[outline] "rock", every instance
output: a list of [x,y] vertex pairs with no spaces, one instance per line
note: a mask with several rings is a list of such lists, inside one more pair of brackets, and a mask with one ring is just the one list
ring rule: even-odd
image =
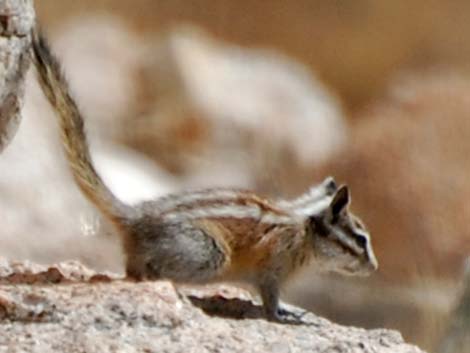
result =
[[129,116],[133,116],[138,109],[137,105],[140,92],[137,82],[138,75],[137,70],[144,55],[145,41],[125,25],[123,21],[117,17],[109,15],[95,15],[91,16],[82,16],[64,23],[57,31],[48,31],[53,49],[61,60],[72,90],[89,123],[89,133],[110,139],[115,138],[117,133],[122,133],[122,125]]
[[355,127],[348,146],[323,169],[352,186],[353,206],[371,230],[374,247],[381,264],[379,272],[381,277],[399,284],[406,280],[412,282],[418,277],[445,279],[455,279],[460,275],[462,263],[470,252],[470,209],[467,201],[470,196],[470,165],[468,161],[470,150],[470,100],[468,94],[470,87],[470,80],[464,76],[443,72],[424,75],[416,75],[401,79],[393,85],[387,97],[366,109],[360,122]]
[[[112,269],[119,272],[121,266],[121,246],[112,228],[108,226],[75,185],[62,151],[56,119],[38,86],[32,72],[28,79],[21,127],[12,143],[0,156],[0,255],[16,260],[27,259],[37,262],[48,263],[71,259],[77,259],[90,266],[100,269]],[[98,171],[117,195],[125,201],[131,203],[155,197],[174,190],[174,185],[166,174],[140,153],[108,143],[96,143],[95,134],[90,135],[92,154],[96,161]]]
[[[381,329],[368,331],[360,328],[339,326],[307,312],[303,317],[303,323],[297,325],[270,323],[263,318],[259,305],[254,304],[248,293],[232,287],[218,286],[203,288],[182,288],[177,291],[171,283],[163,281],[135,283],[116,279],[98,282],[90,280],[91,271],[75,263],[42,268],[32,264],[23,264],[20,270],[16,264],[16,276],[26,272],[40,277],[39,281],[21,283],[17,281],[0,283],[0,350],[6,349],[10,352],[57,352],[72,351],[101,352],[239,352],[339,352],[418,353],[423,351],[404,342],[399,333]],[[51,284],[44,277],[44,273],[54,268],[64,276],[68,283]],[[9,272],[11,265],[0,263],[0,273]],[[301,311],[290,306],[290,310]],[[77,274],[80,270],[85,272],[81,275]],[[2,268],[7,265],[7,272]]]
[[26,261],[13,261],[0,258],[0,284],[7,284],[11,285],[18,284],[38,284],[61,283],[68,283],[82,281],[94,282],[99,280],[103,281],[107,281],[118,278],[117,275],[110,273],[98,273],[86,267],[77,261],[70,261],[62,262],[52,266],[41,265]]
[[468,72],[470,60],[470,22],[467,17],[470,7],[470,3],[465,0],[425,2],[421,0],[379,1],[357,1],[346,3],[342,1],[298,0],[287,3],[280,1],[267,3],[251,0],[231,0],[183,2],[175,1],[160,2],[140,0],[139,5],[130,6],[128,0],[117,0],[104,4],[95,0],[67,1],[42,0],[36,3],[38,10],[45,22],[56,25],[73,16],[82,17],[84,13],[114,13],[141,31],[142,36],[160,33],[172,25],[178,24],[182,21],[199,24],[219,37],[241,44],[252,47],[261,45],[277,49],[302,61],[321,74],[322,78],[339,93],[348,107],[356,110],[382,94],[388,86],[390,78],[398,72],[414,71],[418,68],[440,65]]
[[205,181],[205,186],[214,184],[214,175],[223,170],[217,184],[241,186],[266,189],[273,185],[272,175],[278,175],[280,169],[287,171],[293,167],[306,168],[325,160],[345,142],[347,133],[341,107],[335,96],[310,72],[301,64],[272,50],[244,48],[220,41],[199,29],[191,27],[178,27],[163,37],[159,44],[149,51],[142,68],[142,80],[147,103],[143,107],[143,113],[139,119],[130,119],[124,141],[151,156],[171,171],[191,177],[194,185],[201,180]]
[[177,177],[184,187],[233,186],[256,189],[267,193],[279,191],[280,179],[291,180],[294,172],[315,165],[326,159],[343,144],[347,136],[347,129],[339,101],[318,79],[301,64],[272,50],[243,48],[218,40],[199,29],[190,27],[178,27],[154,41],[139,36],[120,21],[110,16],[92,16],[62,25],[60,31],[51,33],[53,45],[64,65],[73,92],[89,120],[89,133],[113,140],[145,154]]
[[0,153],[6,147],[13,138],[19,125],[21,118],[20,110],[22,105],[24,90],[24,81],[30,62],[29,55],[30,31],[34,23],[34,12],[32,0],[21,1],[9,0],[0,0]]
[[[301,298],[294,296],[303,306],[343,323],[364,326],[376,325],[399,328],[405,337],[425,348],[435,347],[437,338],[443,333],[445,320],[451,310],[460,280],[462,262],[470,252],[470,209],[467,202],[470,197],[470,96],[470,80],[463,75],[446,72],[433,72],[425,74],[417,74],[395,81],[387,95],[366,109],[352,129],[350,139],[342,152],[324,166],[312,172],[304,184],[326,173],[334,175],[338,181],[348,183],[352,193],[352,208],[363,220],[370,230],[373,245],[380,265],[379,271],[365,281],[341,279],[341,286],[327,278],[312,285],[312,271],[299,278]],[[366,311],[372,315],[361,314]]]

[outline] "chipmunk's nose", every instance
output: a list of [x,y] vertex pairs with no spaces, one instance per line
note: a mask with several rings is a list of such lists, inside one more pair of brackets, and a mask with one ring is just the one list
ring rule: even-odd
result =
[[370,272],[376,271],[378,268],[379,267],[378,262],[372,249],[370,248],[368,248],[365,254],[365,258],[366,266]]
[[372,272],[377,270],[379,266],[378,267],[378,262],[374,255],[372,257],[368,259],[368,264],[367,262],[368,269]]
[[367,257],[361,261],[361,269],[360,271],[362,276],[368,276],[378,269],[378,263],[375,257],[373,256],[371,257]]

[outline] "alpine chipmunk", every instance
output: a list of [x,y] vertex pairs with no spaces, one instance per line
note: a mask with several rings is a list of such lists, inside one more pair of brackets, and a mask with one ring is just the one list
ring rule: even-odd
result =
[[143,202],[135,206],[128,205],[119,200],[104,183],[96,171],[91,158],[82,114],[70,92],[59,62],[41,33],[36,28],[33,32],[32,53],[41,87],[60,120],[62,138],[66,156],[75,181],[83,193],[115,226],[121,238],[126,259],[126,276],[136,280],[146,280],[168,279],[178,283],[192,283],[201,284],[217,281],[235,281],[248,283],[259,291],[267,318],[271,320],[284,320],[285,316],[279,305],[279,290],[281,285],[298,269],[313,261],[318,268],[350,275],[367,275],[378,268],[368,233],[360,221],[348,209],[350,198],[347,186],[337,187],[331,177],[295,200],[267,200],[247,191],[230,189],[212,189],[169,195],[155,200]]

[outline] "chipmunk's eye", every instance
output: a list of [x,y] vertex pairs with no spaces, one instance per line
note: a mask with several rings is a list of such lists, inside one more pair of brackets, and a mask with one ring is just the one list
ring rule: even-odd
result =
[[355,238],[356,244],[360,247],[364,249],[367,243],[367,238],[363,235],[356,235]]

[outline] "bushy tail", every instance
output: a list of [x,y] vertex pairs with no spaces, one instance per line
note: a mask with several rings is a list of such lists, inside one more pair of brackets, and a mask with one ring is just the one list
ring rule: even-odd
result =
[[32,54],[42,89],[59,117],[63,144],[68,162],[76,182],[88,199],[96,205],[101,212],[116,224],[128,217],[132,209],[116,198],[97,173],[92,162],[83,120],[81,113],[76,103],[70,94],[68,84],[62,72],[59,62],[51,50],[46,40],[38,29],[34,29],[32,35]]

